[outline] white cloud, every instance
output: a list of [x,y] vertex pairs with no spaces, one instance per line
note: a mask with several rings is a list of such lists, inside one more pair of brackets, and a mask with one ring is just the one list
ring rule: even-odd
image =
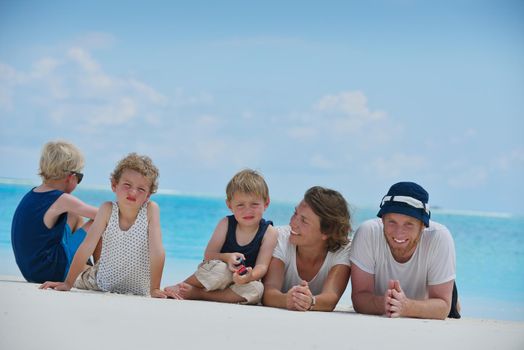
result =
[[397,153],[388,158],[382,157],[377,158],[370,163],[372,171],[379,177],[387,179],[391,179],[408,176],[413,177],[413,175],[425,170],[423,169],[429,165],[425,157],[417,155],[412,155]]
[[76,38],[75,42],[76,46],[83,47],[89,49],[97,49],[106,48],[112,46],[115,41],[115,37],[109,33],[99,32],[91,32],[77,38]]
[[524,164],[524,148],[517,148],[503,154],[496,158],[493,162],[497,168],[503,171],[509,171],[517,167],[522,167]]
[[315,153],[310,159],[310,165],[315,168],[324,170],[328,170],[333,168],[333,162],[320,153]]
[[87,72],[92,73],[96,73],[100,71],[100,67],[98,63],[91,57],[89,53],[82,48],[78,47],[74,47],[68,50],[68,57],[77,63],[82,68]]
[[153,103],[161,105],[165,105],[167,102],[167,98],[163,95],[159,93],[153,88],[149,86],[142,82],[138,81],[134,79],[129,79],[128,81],[129,85],[139,93],[143,94],[145,96]]
[[457,136],[452,136],[449,141],[450,144],[455,146],[457,145],[461,145],[469,142],[477,136],[478,132],[475,128],[469,128],[461,132],[463,133]]
[[272,36],[253,36],[251,37],[237,37],[216,41],[212,43],[213,46],[222,47],[229,47],[233,48],[244,47],[248,46],[251,47],[276,47],[274,46],[290,48],[290,46],[303,45],[307,42],[299,38],[292,37]]
[[483,185],[487,182],[488,176],[488,171],[484,168],[479,166],[475,166],[470,168],[464,169],[461,171],[455,171],[448,180],[448,184],[452,187],[462,189],[469,189],[478,187]]
[[228,146],[224,140],[218,139],[212,139],[202,140],[203,139],[197,141],[194,148],[195,153],[189,156],[195,156],[200,166],[208,167],[213,168],[219,165],[223,164],[223,159],[230,152],[227,152]]
[[378,123],[387,120],[387,114],[383,111],[369,109],[367,98],[363,92],[358,91],[344,91],[334,95],[328,95],[324,96],[314,105],[314,109],[318,114],[318,121],[322,124],[325,131],[332,135],[348,136],[348,134],[355,134]]
[[386,117],[386,113],[379,110],[373,111],[369,110],[367,98],[361,91],[347,91],[334,95],[328,95],[321,98],[315,106],[316,109],[323,112],[331,112],[340,113],[346,117],[351,119],[355,119],[373,121],[384,119]]
[[37,61],[33,64],[33,69],[31,73],[31,79],[40,79],[50,75],[56,70],[56,68],[60,66],[61,62],[53,58],[49,57],[45,57]]
[[0,62],[0,108],[1,108],[7,111],[12,110],[13,106],[13,90],[15,86],[21,82],[22,78],[20,74],[11,66]]
[[126,97],[121,97],[117,103],[112,103],[105,107],[99,109],[93,117],[88,120],[88,123],[94,126],[115,125],[119,125],[124,124],[128,122],[132,119],[136,117],[137,113],[137,107],[135,102],[132,98]]
[[183,88],[176,88],[175,93],[173,97],[173,105],[180,107],[180,106],[203,105],[212,103],[215,100],[211,94],[204,92],[199,93],[194,95],[190,95],[185,92]]
[[317,134],[317,130],[313,127],[305,126],[300,126],[298,127],[293,127],[288,130],[287,133],[289,137],[296,140],[300,140],[305,141],[313,139]]
[[122,125],[133,119],[142,118],[143,122],[153,125],[160,125],[159,110],[168,104],[168,98],[147,84],[134,78],[118,78],[105,73],[100,65],[85,48],[75,46],[66,51],[63,59],[46,56],[34,62],[30,73],[18,72],[13,68],[5,64],[0,63],[0,108],[9,109],[14,109],[14,98],[18,89],[28,89],[33,90],[29,102],[38,104],[38,108],[43,111],[47,110],[47,114],[54,123],[61,123],[66,120],[75,121],[74,129],[81,129],[86,126],[87,130],[96,131],[98,126],[115,125]]
[[212,129],[213,130],[220,125],[220,120],[218,117],[210,115],[204,115],[197,118],[196,117],[196,121],[195,126],[201,131]]

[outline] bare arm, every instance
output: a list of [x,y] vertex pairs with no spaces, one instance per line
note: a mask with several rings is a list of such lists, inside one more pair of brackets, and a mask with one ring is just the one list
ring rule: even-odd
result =
[[281,292],[284,280],[285,266],[283,261],[272,256],[267,273],[264,278],[263,282],[264,284],[264,292],[262,300],[263,305],[280,308],[288,308],[288,295]]
[[152,297],[166,298],[167,297],[164,292],[160,290],[161,279],[165,261],[165,253],[162,242],[160,222],[160,211],[157,203],[150,201],[148,205],[148,216],[149,250],[151,271],[150,290]]
[[234,266],[237,257],[242,257],[240,258],[245,259],[244,255],[240,253],[220,253],[222,247],[225,241],[228,227],[228,219],[229,218],[225,217],[218,223],[206,248],[204,256],[204,260],[220,260],[228,264],[229,268],[234,271]]
[[[247,275],[243,276],[239,276],[235,273],[234,279],[246,279],[241,282],[246,283],[250,281],[262,279],[266,274],[270,263],[272,258],[273,251],[277,243],[278,233],[274,227],[269,225],[263,239],[257,258],[255,266]],[[237,281],[234,282],[238,283]]]
[[322,292],[316,296],[316,304],[312,310],[323,311],[333,311],[344,292],[347,286],[350,276],[351,271],[349,266],[340,264],[332,267],[330,270],[327,278],[323,285]]
[[384,295],[378,296],[374,294],[375,283],[374,282],[374,275],[366,272],[353,263],[351,267],[352,299],[353,306],[356,312],[366,314],[382,315],[386,313],[385,306],[385,299]]
[[315,297],[316,304],[312,307],[313,295],[306,281],[302,281],[300,285],[292,287],[287,293],[282,293],[281,290],[284,280],[284,275],[285,267],[283,262],[279,259],[273,257],[267,274],[264,280],[264,290],[263,303],[264,305],[301,311],[313,310],[320,311],[333,311],[344,292],[347,286],[351,271],[349,266],[340,264],[333,266],[330,270],[323,287],[322,292]]
[[59,215],[64,212],[71,212],[86,218],[95,219],[98,209],[98,208],[85,203],[76,197],[67,193],[63,193],[57,200],[50,208],[49,210],[57,211],[55,212]]
[[337,264],[331,268],[325,281],[321,293],[315,296],[312,293],[307,282],[303,280],[300,285],[293,287],[293,291],[294,309],[301,311],[308,311],[312,310],[317,311],[333,311],[345,290],[349,279],[351,270],[349,266],[341,264]]
[[390,296],[386,297],[390,315],[392,317],[408,317],[430,319],[445,319],[449,313],[451,306],[452,291],[454,280],[442,284],[429,286],[428,289],[428,299],[422,300],[418,300],[408,299],[402,290],[399,281],[390,281]]
[[100,208],[96,216],[94,221],[89,230],[86,237],[79,247],[74,257],[66,279],[63,283],[51,282],[46,282],[39,287],[42,289],[53,288],[59,290],[70,290],[79,274],[83,271],[86,262],[89,257],[94,251],[107,225],[111,212],[112,206],[112,202],[105,202]]

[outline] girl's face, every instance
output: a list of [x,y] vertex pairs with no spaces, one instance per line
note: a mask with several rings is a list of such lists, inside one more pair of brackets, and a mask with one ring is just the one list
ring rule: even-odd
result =
[[139,208],[149,199],[151,183],[145,176],[134,170],[129,169],[125,169],[122,173],[118,183],[112,183],[112,189],[116,194],[119,205]]
[[315,246],[321,244],[323,245],[327,239],[327,235],[323,234],[320,229],[320,219],[303,199],[295,209],[295,211],[290,221],[291,230],[291,234],[289,239],[291,243],[297,246]]
[[257,195],[240,192],[236,192],[231,200],[226,202],[227,205],[234,215],[239,224],[246,226],[254,226],[259,224],[265,210],[268,206],[270,202],[264,202],[263,198]]

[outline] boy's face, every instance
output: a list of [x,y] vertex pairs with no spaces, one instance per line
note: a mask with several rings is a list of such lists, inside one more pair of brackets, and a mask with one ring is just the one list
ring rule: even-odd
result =
[[78,176],[74,174],[71,173],[66,176],[65,181],[66,187],[64,191],[65,192],[70,194],[71,193],[75,190],[78,185]]
[[240,192],[236,192],[230,201],[226,201],[227,206],[231,210],[239,224],[244,225],[258,225],[262,217],[265,210],[269,206],[269,201],[265,202],[263,198],[257,195]]
[[112,189],[115,193],[120,206],[140,207],[149,199],[151,183],[145,176],[134,170],[128,169],[124,169],[118,183],[112,183]]

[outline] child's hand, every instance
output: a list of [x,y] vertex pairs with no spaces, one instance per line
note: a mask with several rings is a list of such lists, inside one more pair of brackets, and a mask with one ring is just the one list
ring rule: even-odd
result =
[[246,267],[246,271],[248,271],[243,275],[239,275],[237,271],[236,270],[233,274],[233,282],[240,285],[248,283],[252,281],[252,277],[251,279],[252,273],[252,268],[250,267]]
[[52,289],[60,291],[68,291],[73,287],[68,284],[64,282],[53,282],[47,281],[40,286],[39,289]]
[[235,272],[238,268],[239,267],[235,265],[238,265],[241,260],[245,260],[244,254],[235,252],[234,253],[230,253],[230,254],[226,262],[227,263],[230,270],[230,271]]
[[165,292],[160,289],[152,289],[150,292],[151,297],[154,298],[162,298],[164,299],[168,297],[168,296]]

